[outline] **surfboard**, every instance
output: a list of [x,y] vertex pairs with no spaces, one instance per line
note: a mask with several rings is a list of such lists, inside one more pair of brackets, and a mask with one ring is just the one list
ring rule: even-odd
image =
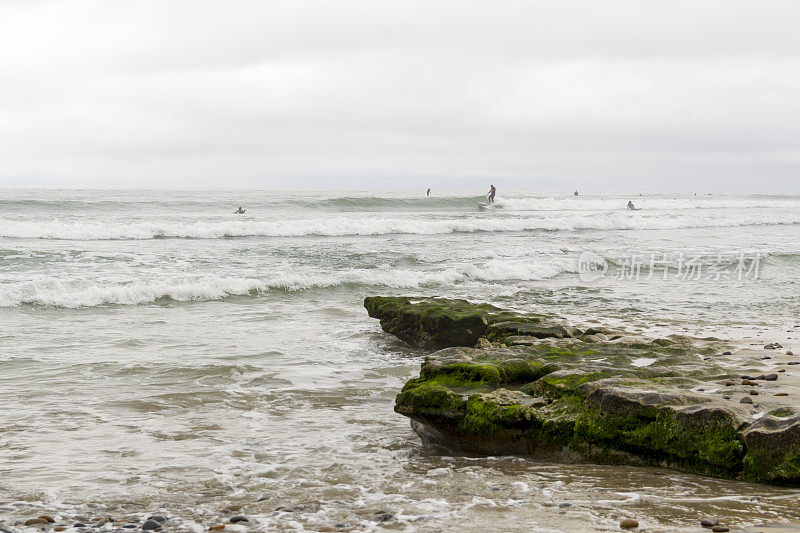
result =
[[490,207],[490,204],[486,203],[480,203],[478,204],[479,208],[484,209]]

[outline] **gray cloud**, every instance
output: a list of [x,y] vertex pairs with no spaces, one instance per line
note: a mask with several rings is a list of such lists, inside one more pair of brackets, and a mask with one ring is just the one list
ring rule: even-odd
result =
[[795,30],[800,8],[795,2],[694,1],[428,2],[360,2],[40,1],[0,3],[0,185],[247,186],[482,186],[488,178],[512,187],[652,188],[683,187],[798,187],[800,130],[800,34]]

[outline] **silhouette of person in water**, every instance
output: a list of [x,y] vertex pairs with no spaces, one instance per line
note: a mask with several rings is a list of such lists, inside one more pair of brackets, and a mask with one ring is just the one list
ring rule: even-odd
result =
[[494,185],[491,185],[490,188],[489,192],[487,193],[487,197],[488,203],[493,203],[494,201],[495,196],[496,192],[496,189]]
[[577,190],[574,192],[574,196],[579,196],[579,194]]
[[641,210],[641,208],[636,208],[633,203],[632,201],[629,201],[627,205],[627,209],[632,211]]
[[429,187],[427,190],[426,196],[430,196],[431,192],[431,190]]
[[233,212],[236,214],[243,214],[247,211],[244,209],[240,206],[241,207],[238,207],[237,211]]

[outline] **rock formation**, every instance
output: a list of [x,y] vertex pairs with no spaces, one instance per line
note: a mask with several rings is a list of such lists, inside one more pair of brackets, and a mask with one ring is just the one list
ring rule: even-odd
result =
[[[457,452],[487,454],[526,454],[555,460],[664,466],[701,474],[800,486],[800,413],[790,396],[776,396],[780,382],[766,381],[718,363],[715,356],[723,346],[717,338],[697,339],[677,335],[659,339],[645,339],[603,328],[574,328],[541,315],[513,313],[490,305],[435,298],[369,297],[364,302],[370,316],[379,319],[384,330],[415,346],[438,351],[428,356],[421,367],[420,377],[408,381],[397,397],[395,411],[410,418],[412,426],[424,441]],[[739,403],[754,387],[762,391],[754,404]],[[750,368],[748,374],[757,375],[760,371]]]

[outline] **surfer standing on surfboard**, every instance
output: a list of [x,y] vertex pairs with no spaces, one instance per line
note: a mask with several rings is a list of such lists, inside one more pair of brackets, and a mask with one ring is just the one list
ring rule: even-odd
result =
[[491,185],[490,188],[489,192],[487,194],[487,199],[488,203],[493,203],[495,198],[496,190],[494,185]]

